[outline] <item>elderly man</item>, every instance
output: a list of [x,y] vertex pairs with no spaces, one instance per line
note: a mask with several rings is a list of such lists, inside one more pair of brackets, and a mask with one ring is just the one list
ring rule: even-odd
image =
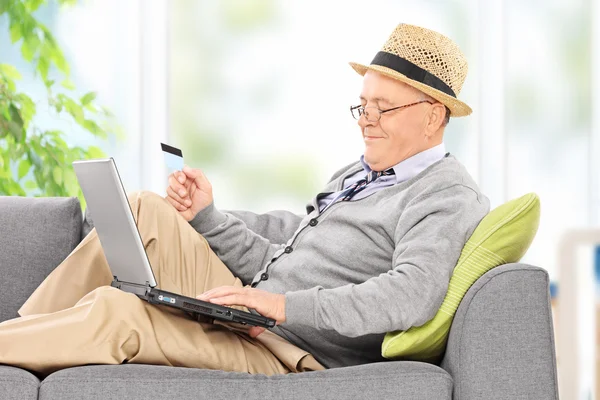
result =
[[450,117],[468,115],[471,108],[457,99],[468,69],[463,55],[450,39],[426,29],[401,23],[369,65],[351,64],[364,77],[360,103],[350,109],[360,128],[366,146],[363,157],[336,172],[323,190],[308,206],[304,217],[283,210],[259,215],[249,212],[219,211],[215,205],[210,182],[201,170],[187,168],[170,176],[166,199],[148,192],[130,194],[130,203],[160,288],[216,303],[253,310],[278,322],[274,328],[267,330],[193,317],[177,310],[151,305],[132,295],[109,286],[113,278],[94,229],[39,287],[21,309],[19,318],[0,324],[0,362],[44,373],[71,366],[92,363],[146,363],[274,374],[352,365],[382,360],[380,348],[384,333],[422,325],[435,315],[444,298],[453,268],[467,239],[489,209],[489,203],[463,166],[444,148],[443,134]]

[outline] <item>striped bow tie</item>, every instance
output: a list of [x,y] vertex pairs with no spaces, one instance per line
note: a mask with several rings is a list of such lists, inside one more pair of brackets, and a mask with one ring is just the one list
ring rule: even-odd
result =
[[384,175],[395,175],[393,168],[389,168],[388,170],[376,172],[377,171],[371,171],[362,179],[356,182],[352,185],[343,191],[333,200],[325,207],[320,211],[322,212],[330,206],[338,201],[348,201],[354,196],[361,191],[365,189],[368,184],[376,180],[380,177]]
[[340,195],[341,198],[340,201],[348,201],[354,196],[361,191],[365,189],[368,184],[376,180],[380,177],[386,175],[394,175],[395,173],[392,167],[390,169],[383,171],[375,172],[377,171],[371,171],[362,179],[353,184]]

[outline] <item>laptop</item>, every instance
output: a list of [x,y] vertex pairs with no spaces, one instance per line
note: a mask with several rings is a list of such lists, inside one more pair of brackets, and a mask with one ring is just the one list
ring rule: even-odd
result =
[[275,326],[276,321],[259,315],[207,302],[158,289],[156,281],[122,183],[114,158],[72,162],[74,169],[91,214],[105,255],[114,278],[111,286],[136,295],[152,304],[160,304],[217,319],[268,328]]

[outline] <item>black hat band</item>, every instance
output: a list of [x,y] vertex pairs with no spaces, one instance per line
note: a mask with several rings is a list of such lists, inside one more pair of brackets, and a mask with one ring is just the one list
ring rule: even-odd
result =
[[391,53],[381,51],[376,54],[370,65],[377,65],[389,68],[404,75],[410,79],[415,80],[449,95],[456,98],[456,95],[452,89],[443,81],[434,75],[409,61],[401,57]]

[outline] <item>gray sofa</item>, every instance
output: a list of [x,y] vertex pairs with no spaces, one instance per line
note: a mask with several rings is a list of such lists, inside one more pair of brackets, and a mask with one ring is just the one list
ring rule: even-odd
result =
[[[472,286],[461,303],[453,322],[445,355],[440,365],[409,361],[394,361],[322,371],[271,377],[205,370],[144,365],[90,365],[62,370],[41,379],[30,372],[9,366],[0,366],[0,399],[162,399],[262,399],[266,398],[299,399],[461,399],[558,399],[557,379],[547,271],[537,267],[521,264],[508,264],[496,268],[487,273]],[[83,224],[79,201],[74,198],[36,198],[0,197],[0,322],[16,317],[18,308],[50,272],[70,253],[91,226]]]

